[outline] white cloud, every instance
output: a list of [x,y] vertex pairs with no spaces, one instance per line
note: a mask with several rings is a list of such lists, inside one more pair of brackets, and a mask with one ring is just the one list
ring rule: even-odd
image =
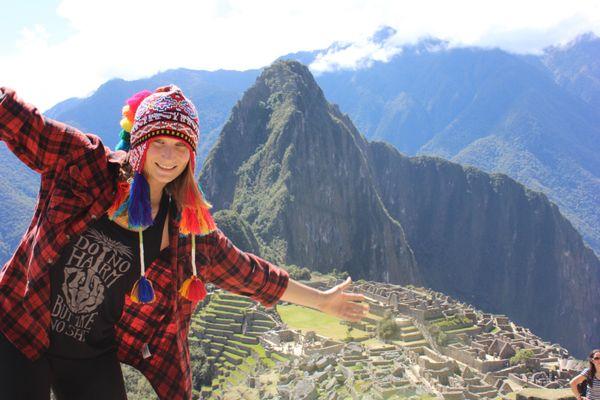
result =
[[540,54],[544,48],[553,45],[562,45],[584,32],[592,31],[600,35],[600,1],[582,1],[555,3],[536,1],[517,1],[513,0],[493,3],[480,1],[458,0],[450,2],[442,2],[431,0],[423,0],[411,5],[401,3],[383,4],[385,11],[380,20],[385,25],[396,28],[396,33],[383,42],[377,42],[370,39],[357,41],[338,48],[332,48],[320,54],[311,66],[312,71],[318,73],[343,68],[354,69],[368,67],[374,60],[385,61],[402,50],[402,45],[413,44],[424,38],[437,38],[443,40],[442,48],[465,46],[498,47],[511,52]]
[[374,40],[370,38],[338,46],[334,45],[318,55],[316,59],[310,66],[311,70],[315,73],[320,73],[340,69],[346,69],[367,68],[375,61],[387,62],[393,56],[400,52],[402,48],[394,41],[395,35],[381,42]]
[[[568,2],[519,1],[513,0],[492,2],[462,0],[446,1],[423,0],[418,2],[375,0],[286,1],[282,0],[257,0],[252,2],[241,0],[173,0],[168,3],[156,0],[94,0],[63,0],[56,11],[68,23],[73,35],[56,42],[44,26],[29,26],[22,30],[16,53],[0,56],[1,83],[15,87],[23,97],[44,109],[67,97],[86,95],[110,78],[138,79],[166,69],[181,67],[196,69],[245,69],[262,67],[281,55],[297,51],[326,48],[336,41],[350,44],[337,53],[333,51],[319,59],[318,69],[353,68],[368,65],[373,60],[387,60],[404,44],[425,36],[437,37],[447,41],[451,46],[462,45],[499,46],[511,51],[534,52],[553,43],[563,43],[579,33],[590,30],[600,33],[600,0],[572,0]],[[398,33],[382,45],[366,39],[383,24],[395,28]]]

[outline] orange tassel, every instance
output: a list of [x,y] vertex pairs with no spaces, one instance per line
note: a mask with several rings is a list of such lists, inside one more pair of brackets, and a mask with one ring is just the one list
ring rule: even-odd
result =
[[191,233],[196,234],[201,233],[199,220],[197,214],[194,209],[189,207],[185,207],[182,212],[182,217],[180,225],[181,232],[184,234],[188,234]]
[[194,275],[192,277],[187,279],[182,285],[179,291],[180,295],[190,301],[195,302],[201,301],[205,298],[207,293],[203,282]]

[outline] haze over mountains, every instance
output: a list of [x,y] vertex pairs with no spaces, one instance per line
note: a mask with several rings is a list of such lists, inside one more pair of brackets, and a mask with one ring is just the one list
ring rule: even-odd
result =
[[[88,99],[70,99],[49,110],[48,115],[100,135],[111,148],[116,144],[121,105],[132,92],[176,82],[199,107],[204,144],[199,156],[202,161],[214,143],[218,142],[202,170],[203,186],[214,205],[245,224],[244,237],[275,260],[323,270],[335,268],[348,270],[353,276],[394,282],[424,284],[492,312],[504,313],[541,336],[556,341],[579,354],[600,339],[597,313],[600,267],[597,257],[585,247],[578,233],[545,196],[527,189],[504,175],[491,175],[436,158],[401,155],[431,154],[474,165],[485,170],[504,172],[534,189],[545,191],[593,245],[600,236],[599,142],[597,97],[598,59],[586,55],[599,47],[600,39],[587,35],[566,48],[549,49],[543,56],[517,56],[493,49],[447,49],[437,40],[406,47],[388,63],[375,63],[364,70],[323,73],[315,81],[307,69],[298,63],[275,63],[254,82],[260,71],[169,71],[141,81],[110,80]],[[2,147],[0,166],[8,172],[0,187],[2,205],[15,222],[1,231],[0,261],[5,262],[31,217],[37,187],[30,173],[31,184],[16,186],[24,168]],[[300,54],[305,63],[320,52]],[[392,143],[369,142],[360,134]]]

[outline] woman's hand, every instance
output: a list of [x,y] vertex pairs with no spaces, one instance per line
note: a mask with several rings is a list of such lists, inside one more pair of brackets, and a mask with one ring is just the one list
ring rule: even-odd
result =
[[357,322],[363,319],[367,314],[369,310],[368,304],[364,303],[366,300],[365,296],[361,294],[344,292],[344,290],[350,286],[351,282],[351,278],[349,276],[346,281],[324,292],[322,296],[322,302],[319,308],[321,311],[336,317],[353,322]]
[[292,279],[290,279],[286,290],[280,300],[292,303],[313,308],[336,317],[350,321],[357,322],[366,316],[369,309],[368,303],[360,303],[367,299],[361,294],[343,292],[351,283],[350,276],[346,281],[326,291],[322,291],[303,284]]

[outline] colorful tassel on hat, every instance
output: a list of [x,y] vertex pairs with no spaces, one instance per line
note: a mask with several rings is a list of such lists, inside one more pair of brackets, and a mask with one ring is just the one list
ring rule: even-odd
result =
[[135,172],[133,180],[131,184],[128,205],[128,218],[130,228],[147,228],[153,224],[151,203],[150,202],[150,188],[146,179],[142,173]]
[[189,300],[193,302],[197,302],[203,300],[207,293],[204,285],[202,281],[197,277],[197,273],[195,251],[195,236],[193,233],[191,238],[192,244],[192,260],[191,258],[192,266],[192,271],[193,275],[184,282],[181,287],[179,291],[180,295]]
[[142,276],[134,285],[131,292],[130,296],[133,302],[138,303],[142,303],[146,304],[154,302],[155,297],[154,290],[152,284],[146,277]]
[[198,187],[198,191],[196,192],[190,189],[186,192],[184,205],[182,210],[180,226],[180,232],[184,234],[190,234],[205,235],[215,230],[216,229],[216,225],[209,210],[213,206],[205,200],[200,184]]
[[189,300],[193,302],[197,302],[203,300],[207,293],[204,285],[202,281],[194,275],[192,277],[187,279],[183,284],[179,291],[180,295]]
[[132,289],[130,296],[132,301],[136,303],[152,303],[155,299],[155,295],[152,283],[145,277],[145,262],[144,255],[143,238],[143,234],[142,229],[139,229],[140,262],[141,268],[141,276],[139,280],[135,283]]
[[211,205],[205,199],[201,186],[198,184],[197,191],[190,188],[186,194],[186,203],[182,211],[182,216],[180,224],[180,232],[191,235],[191,248],[192,276],[185,281],[180,289],[179,293],[185,298],[194,302],[201,301],[206,295],[206,290],[202,281],[198,278],[197,273],[195,252],[196,248],[195,241],[196,235],[205,235],[215,230],[216,225],[209,211]]

